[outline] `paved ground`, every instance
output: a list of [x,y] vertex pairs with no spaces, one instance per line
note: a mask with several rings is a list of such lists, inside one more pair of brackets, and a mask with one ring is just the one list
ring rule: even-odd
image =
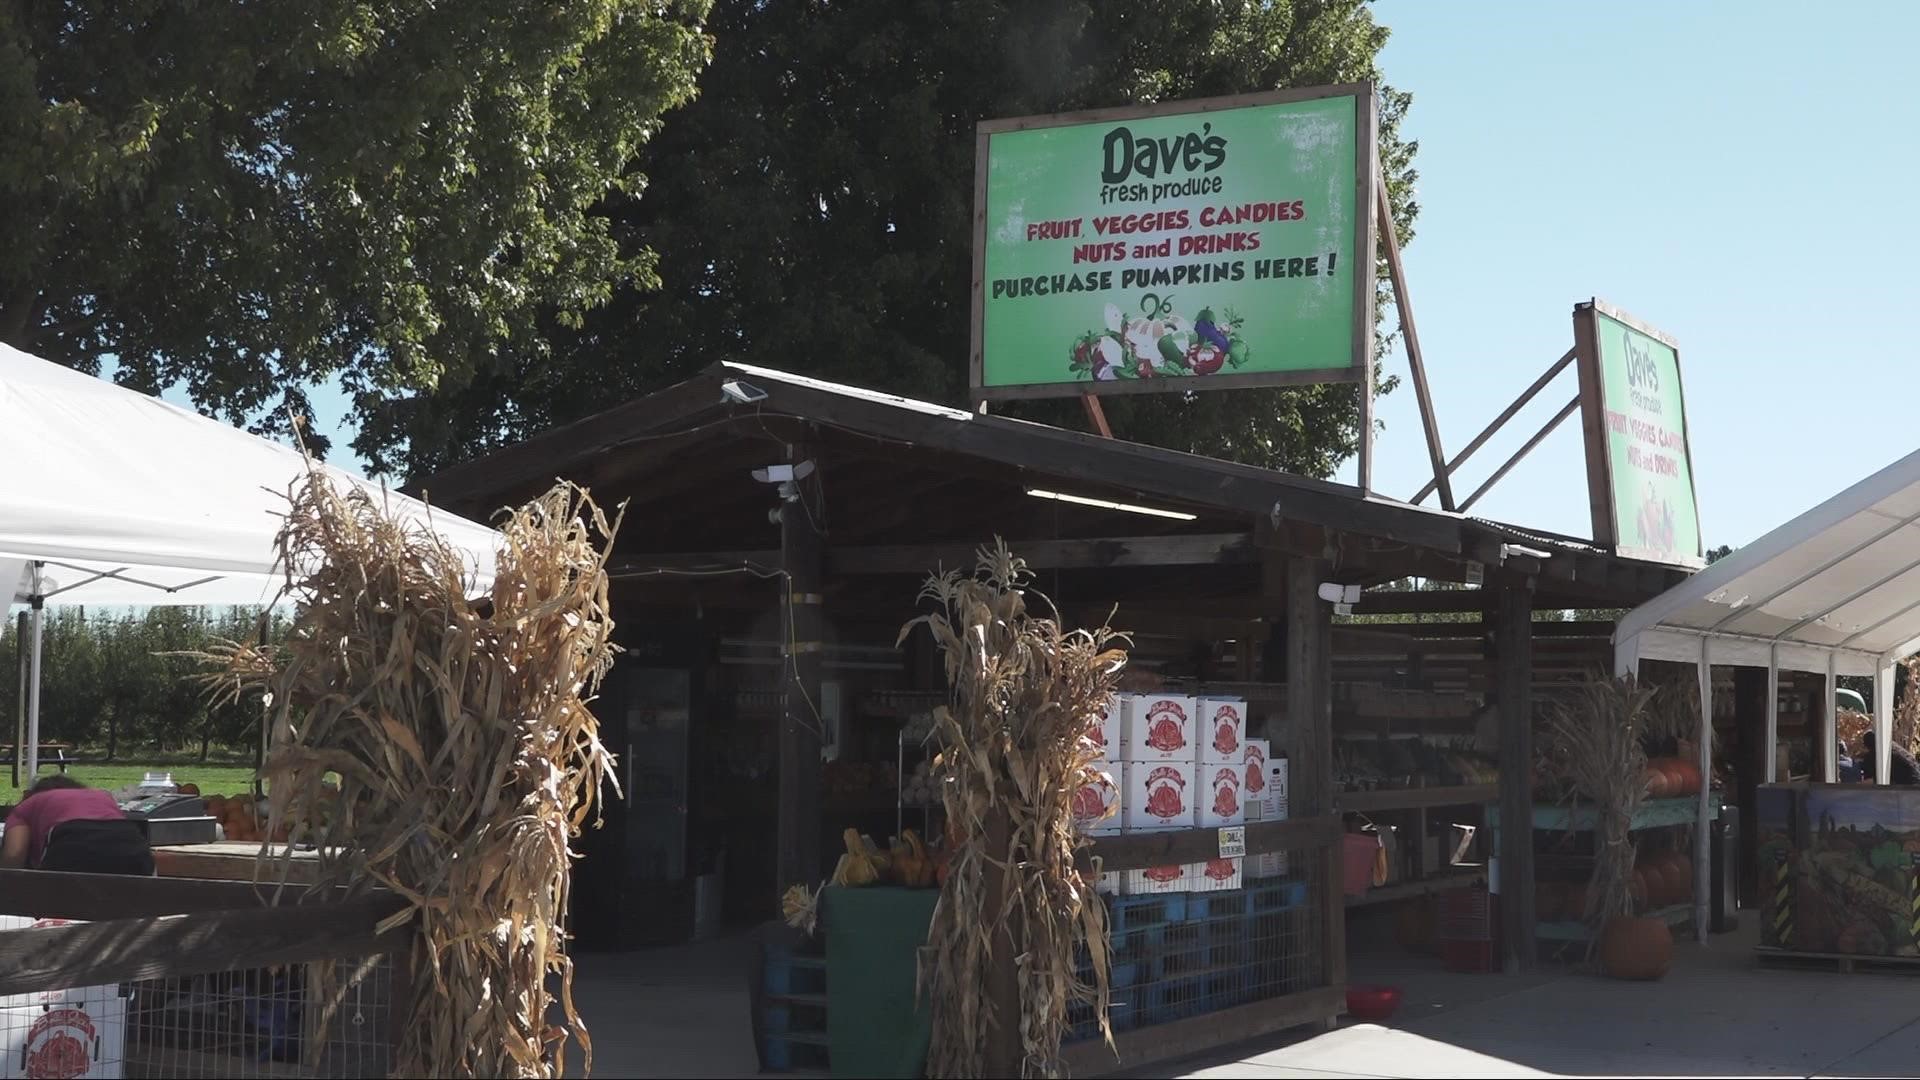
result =
[[1860,973],[1844,977],[1833,970],[1759,967],[1751,952],[1752,936],[1737,934],[1714,938],[1709,948],[1681,945],[1674,970],[1662,982],[1634,985],[1566,971],[1533,978],[1449,975],[1395,956],[1355,956],[1352,979],[1398,984],[1407,1001],[1390,1026],[1356,1025],[1286,1044],[1280,1039],[1152,1072],[1190,1077],[1703,1076],[1900,1076],[1920,1069],[1920,975]]
[[[1898,1076],[1920,1070],[1920,974],[1839,974],[1830,970],[1759,968],[1751,953],[1751,936],[1739,934],[1714,938],[1712,947],[1681,946],[1674,972],[1657,984],[1627,984],[1559,970],[1535,977],[1449,975],[1429,961],[1393,951],[1352,956],[1352,980],[1399,984],[1407,997],[1391,1026],[1353,1025],[1309,1038],[1278,1036],[1203,1059],[1141,1071],[1142,1076],[1231,1077],[1660,1076]],[[750,952],[743,937],[700,946],[581,957],[575,994],[596,1041],[596,1075],[630,1077],[734,1077],[755,1073],[744,976]]]

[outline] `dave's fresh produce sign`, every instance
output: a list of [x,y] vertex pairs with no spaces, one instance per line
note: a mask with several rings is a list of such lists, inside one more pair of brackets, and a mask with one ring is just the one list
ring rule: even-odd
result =
[[1695,567],[1704,563],[1691,465],[1680,368],[1675,343],[1664,335],[1598,300],[1575,307],[1575,330],[1588,441],[1589,472],[1597,540],[1610,541],[1620,556]]
[[982,124],[978,150],[983,166],[973,383],[980,399],[1359,379],[1371,346],[1371,262],[1372,228],[1373,92],[1365,85]]

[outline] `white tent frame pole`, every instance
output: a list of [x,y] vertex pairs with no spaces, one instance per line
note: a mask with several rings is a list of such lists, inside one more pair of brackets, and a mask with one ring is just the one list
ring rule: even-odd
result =
[[1707,942],[1711,862],[1710,801],[1712,773],[1712,672],[1708,638],[1702,637],[1698,666],[1700,705],[1697,752],[1701,781],[1697,798],[1693,861],[1694,881],[1694,923],[1696,940],[1703,944]]
[[1639,663],[1639,641],[1637,635],[1615,641],[1615,665],[1614,672],[1616,677],[1633,676],[1637,678]]
[[1883,658],[1875,680],[1874,722],[1875,740],[1874,776],[1876,784],[1884,785],[1890,783],[1893,714],[1896,667],[1900,658],[1892,653]]
[[24,749],[26,764],[25,781],[29,789],[37,780],[41,695],[42,657],[44,625],[44,598],[41,594],[41,562],[34,562],[31,569],[31,627],[26,742]]
[[1837,679],[1835,654],[1829,652],[1825,683],[1825,698],[1822,703],[1820,733],[1821,740],[1822,780],[1827,783],[1838,782],[1837,757]]
[[1764,772],[1767,783],[1777,783],[1784,779],[1778,775],[1779,743],[1779,681],[1778,648],[1777,644],[1770,649],[1767,678],[1766,725],[1766,756]]

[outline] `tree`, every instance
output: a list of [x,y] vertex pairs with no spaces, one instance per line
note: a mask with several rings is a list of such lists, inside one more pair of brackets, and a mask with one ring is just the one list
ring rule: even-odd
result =
[[340,377],[365,409],[396,395],[461,384],[500,347],[538,357],[547,328],[571,324],[621,286],[652,283],[655,261],[643,243],[618,241],[591,208],[615,187],[638,193],[645,175],[629,166],[665,111],[688,99],[709,47],[699,28],[708,0],[588,0],[564,4],[415,0],[127,3],[21,0],[0,6],[0,314],[0,341],[87,371],[114,356],[120,381],[151,393],[182,382],[202,409],[263,431],[284,426],[283,400],[304,411],[303,386]]
[[1705,555],[1706,562],[1710,565],[1730,555],[1735,549],[1730,545],[1722,545],[1708,550]]
[[[1207,0],[865,0],[717,0],[709,24],[717,44],[697,102],[671,115],[636,163],[650,179],[645,200],[616,194],[606,208],[611,234],[625,247],[657,250],[663,291],[625,290],[570,331],[550,320],[551,349],[505,349],[467,386],[383,404],[369,419],[368,446],[408,445],[407,467],[415,475],[597,410],[723,359],[748,361],[944,401],[964,396],[969,315],[975,123],[987,118],[1379,78],[1376,58],[1388,35],[1360,0],[1284,0],[1223,4]],[[1318,475],[1327,474],[1357,446],[1357,394],[1351,386],[1108,399],[1107,413],[1122,436]],[[1414,146],[1399,135],[1409,95],[1383,93],[1382,154],[1401,237],[1411,236]],[[1025,415],[1080,425],[1077,402],[1041,402],[1012,407]]]

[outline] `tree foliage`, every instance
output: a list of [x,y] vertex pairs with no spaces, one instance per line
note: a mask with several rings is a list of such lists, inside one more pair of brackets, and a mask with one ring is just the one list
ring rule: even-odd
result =
[[[544,328],[553,348],[510,348],[489,356],[465,387],[443,379],[436,394],[382,403],[368,414],[362,449],[410,448],[405,464],[414,475],[591,412],[723,359],[743,360],[950,402],[964,396],[968,342],[975,123],[982,119],[1375,78],[1386,34],[1360,0],[946,0],[716,0],[708,25],[717,45],[697,102],[672,114],[635,163],[650,180],[643,200],[631,189],[609,198],[605,219],[622,250],[656,250],[662,291],[623,290],[572,330],[558,308]],[[1358,408],[1353,386],[1108,399],[1107,412],[1121,436],[1324,476],[1356,449]],[[1382,158],[1402,239],[1411,233],[1414,146],[1399,135],[1409,95],[1386,89],[1382,102]],[[1011,407],[1029,416],[1078,425],[1078,403],[1042,402]]]
[[[89,755],[122,756],[131,750],[206,751],[209,747],[246,748],[257,742],[261,712],[256,701],[212,705],[189,677],[203,670],[191,657],[173,654],[202,650],[217,640],[252,641],[259,633],[260,610],[251,608],[151,607],[142,611],[92,612],[76,607],[55,607],[46,611],[42,651],[41,740],[74,743]],[[19,670],[18,623],[9,621],[0,635],[0,670],[8,674],[8,689],[0,695],[1,741],[12,744],[20,703],[12,678]],[[276,641],[285,635],[285,617],[275,614],[269,621],[269,637]]]
[[[115,356],[121,381],[150,392],[183,382],[197,405],[237,423],[285,424],[282,397],[304,410],[300,386],[341,378],[364,411],[413,392],[459,386],[503,349],[531,364],[544,354],[547,329],[571,324],[619,288],[654,282],[654,259],[641,238],[616,237],[595,208],[611,190],[639,191],[645,177],[631,162],[666,110],[688,99],[709,47],[699,27],[707,0],[583,0],[549,5],[507,0],[274,0],[270,4],[215,0],[14,0],[0,9],[0,341],[88,371]],[[365,449],[382,461],[386,428],[375,426]]]

